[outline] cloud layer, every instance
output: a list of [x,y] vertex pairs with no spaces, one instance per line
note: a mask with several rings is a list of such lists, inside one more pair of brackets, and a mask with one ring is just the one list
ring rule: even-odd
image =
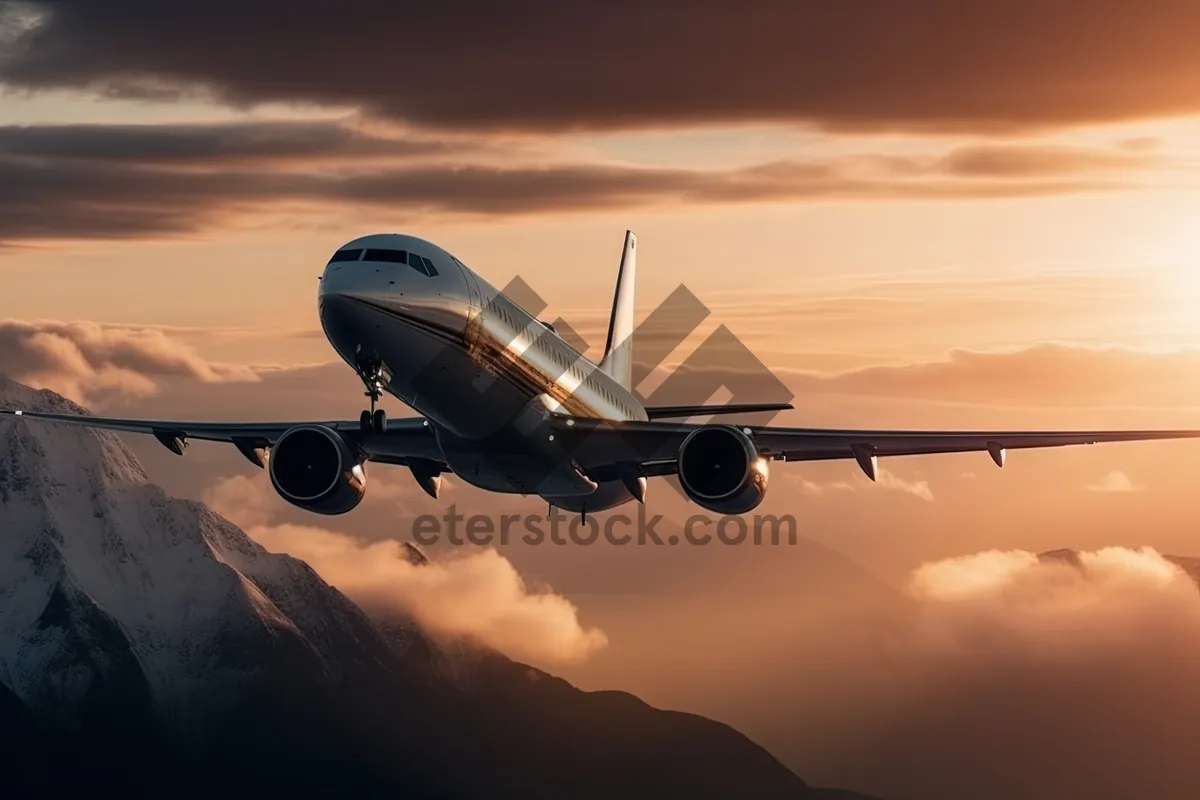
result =
[[800,121],[854,129],[1001,130],[1191,113],[1200,109],[1194,89],[1200,69],[1192,32],[1200,28],[1200,8],[1187,0],[1154,0],[1146,3],[1094,0],[1084,8],[1051,0],[1023,0],[982,6],[946,0],[889,3],[751,0],[734,5],[716,0],[679,5],[665,0],[619,1],[584,9],[541,0],[528,0],[503,7],[467,0],[425,6],[314,3],[285,9],[280,3],[182,2],[166,5],[148,0],[116,0],[110,3],[28,3],[8,17],[9,56],[0,62],[0,79],[28,87],[89,86],[128,96],[172,97],[184,86],[238,104],[281,100],[357,106],[430,126],[551,130],[762,120]]
[[[645,387],[653,403],[706,402],[717,386],[736,386],[748,401],[775,397],[779,391],[803,398],[855,396],[987,406],[1179,409],[1200,406],[1200,354],[1193,350],[1158,350],[1045,343],[1018,349],[996,350],[952,350],[943,358],[833,372],[777,367],[741,380],[732,364],[726,364],[711,375],[671,363],[662,365]],[[0,322],[0,371],[24,382],[55,389],[80,400],[104,403],[121,395],[135,397],[160,392],[164,382],[222,384],[220,406],[228,409],[267,398],[287,415],[310,413],[329,414],[329,409],[306,412],[288,398],[339,376],[346,390],[353,391],[353,375],[339,364],[285,368],[223,364],[204,357],[188,342],[204,347],[205,331],[189,330],[185,334],[164,327],[102,324],[88,321],[4,320]],[[671,384],[660,380],[673,369],[680,376]],[[682,397],[666,389],[683,387]],[[342,387],[330,397],[335,406]],[[229,383],[255,383],[239,389]]]
[[946,797],[1055,799],[1067,796],[1189,798],[1199,774],[1190,745],[1200,733],[1200,687],[1194,679],[1200,664],[1200,594],[1190,576],[1150,549],[1107,548],[1092,552],[1064,552],[1041,557],[1026,551],[988,552],[926,564],[914,572],[908,592],[914,604],[908,623],[898,630],[885,656],[887,680],[858,686],[862,697],[846,699],[847,708],[869,702],[875,713],[860,716],[861,728],[848,737],[840,773],[854,784],[895,798]]
[[[1021,348],[994,350],[951,350],[945,357],[834,372],[778,367],[741,378],[723,353],[698,369],[671,362],[660,366],[644,387],[653,403],[704,402],[721,386],[735,386],[747,401],[761,401],[785,394],[778,399],[848,396],[875,397],[893,400],[925,400],[986,406],[1179,409],[1200,406],[1200,352],[1191,349],[1163,350],[1043,343]],[[140,397],[160,390],[163,381],[211,383],[256,383],[242,388],[223,385],[219,391],[230,399],[220,405],[231,408],[268,396],[272,405],[288,406],[288,397],[341,377],[347,390],[353,390],[353,374],[339,364],[261,367],[225,364],[202,357],[190,343],[205,344],[205,331],[188,329],[186,337],[169,328],[88,322],[0,320],[0,373],[70,394],[75,399],[107,400],[118,394]],[[673,372],[678,376],[672,383],[661,380]],[[284,415],[306,413],[294,407]],[[280,397],[276,385],[287,392]]]
[[285,204],[292,208],[338,205],[386,210],[393,218],[426,214],[493,216],[695,204],[820,200],[993,198],[1111,190],[1135,185],[1167,162],[1156,150],[1022,145],[970,145],[927,156],[901,156],[870,153],[776,161],[738,169],[708,170],[656,167],[565,157],[550,140],[501,143],[474,136],[402,132],[378,126],[372,129],[323,120],[198,124],[0,126],[0,240],[118,238],[193,232],[232,217]]
[[372,133],[333,121],[311,120],[302,122],[277,121],[195,124],[81,124],[0,126],[0,152],[10,159],[53,159],[81,164],[92,162],[133,165],[213,167],[234,164],[264,167],[293,166],[298,159],[308,163],[325,159],[402,158],[434,156],[454,150],[459,153],[470,148],[467,144],[455,145],[454,141],[424,136]]
[[530,588],[511,563],[492,548],[459,553],[418,566],[411,561],[402,543],[388,538],[368,544],[344,534],[310,526],[272,523],[271,504],[278,504],[264,478],[239,476],[219,481],[204,498],[217,511],[243,527],[249,535],[271,551],[284,552],[308,562],[326,580],[364,606],[407,614],[432,635],[471,638],[516,659],[544,664],[579,662],[605,647],[607,640],[602,631],[580,625],[577,608],[560,595]]
[[1116,493],[1120,494],[1141,491],[1141,487],[1134,483],[1127,473],[1120,471],[1112,471],[1096,482],[1088,485],[1088,491],[1100,493]]
[[[927,480],[906,480],[885,469],[879,468],[877,472],[877,482],[865,485],[869,488],[874,487],[908,494],[930,503],[935,498]],[[787,479],[798,485],[803,493],[813,496],[822,496],[835,493],[856,491],[864,485],[842,481],[817,482],[804,477],[800,471],[785,472]]]
[[[748,394],[768,391],[781,380],[796,397],[810,397],[815,394],[921,400],[994,406],[1145,407],[1179,408],[1200,406],[1200,351],[1191,348],[1154,350],[1146,348],[1100,347],[1052,342],[1044,342],[1021,347],[990,349],[953,349],[940,358],[911,359],[841,371],[816,371],[793,367],[773,367],[768,375],[759,371],[739,373],[732,362],[724,369],[705,368],[678,380],[686,395],[692,390],[721,384],[722,379]],[[686,402],[682,397],[655,395],[656,388],[649,393],[655,402]],[[679,365],[665,364],[658,372],[665,374]]]
[[103,325],[91,322],[25,321],[0,320],[0,372],[37,388],[51,388],[76,400],[85,401],[113,393],[139,395],[153,394],[157,389],[157,382],[164,379],[184,379],[210,383],[259,380],[249,367],[214,363],[204,359],[188,346],[161,329]]
[[1100,348],[1054,343],[1047,343],[1025,348],[993,351],[952,350],[945,359],[892,366],[871,367],[804,381],[806,390],[820,386],[827,391],[850,394],[883,393],[898,397],[1009,404],[1093,405],[1099,403],[1144,403],[1177,406],[1200,405],[1200,354],[1193,350],[1154,351],[1115,347]]

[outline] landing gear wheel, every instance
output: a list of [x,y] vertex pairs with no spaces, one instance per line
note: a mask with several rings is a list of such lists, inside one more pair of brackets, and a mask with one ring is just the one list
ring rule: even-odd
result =
[[385,433],[387,428],[387,418],[384,410],[375,408],[391,378],[377,357],[371,360],[360,360],[357,365],[357,371],[366,388],[365,396],[370,400],[370,409],[362,410],[360,417],[360,427],[364,435]]

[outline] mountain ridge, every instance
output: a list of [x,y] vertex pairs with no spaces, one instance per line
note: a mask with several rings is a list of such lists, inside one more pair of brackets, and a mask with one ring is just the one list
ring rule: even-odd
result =
[[[660,711],[623,692],[582,692],[561,679],[490,652],[446,653],[407,619],[390,620],[385,630],[302,561],[267,551],[202,503],[171,498],[154,484],[115,434],[9,419],[0,423],[0,737],[9,785],[41,790],[100,786],[131,794],[273,791],[305,796],[336,794],[462,798],[653,796],[795,798],[851,797],[810,788],[762,748],[727,726],[694,715]],[[0,407],[83,411],[50,391],[36,391],[0,377]]]

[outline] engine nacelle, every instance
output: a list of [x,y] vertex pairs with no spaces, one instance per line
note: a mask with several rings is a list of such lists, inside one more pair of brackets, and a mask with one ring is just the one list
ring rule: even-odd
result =
[[699,428],[688,435],[681,445],[678,454],[678,474],[681,484],[690,498],[705,509],[722,514],[741,514],[756,508],[765,497],[768,480],[768,462],[759,456],[750,437],[735,427],[723,425],[712,425]]
[[274,489],[288,502],[309,511],[330,515],[346,513],[359,505],[365,493],[366,475],[365,466],[348,442],[334,430],[322,425],[304,425],[291,428],[282,435],[271,450],[269,461],[269,472]]

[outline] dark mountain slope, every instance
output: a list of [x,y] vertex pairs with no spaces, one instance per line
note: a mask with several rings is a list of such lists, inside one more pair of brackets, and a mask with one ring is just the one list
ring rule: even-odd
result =
[[[767,752],[729,727],[696,716],[657,710],[622,692],[585,693],[554,677],[491,653],[444,651],[407,620],[382,629],[300,560],[267,552],[234,526],[198,503],[175,500],[151,484],[131,453],[113,435],[7,418],[0,422],[0,777],[14,794],[109,790],[128,796],[269,795],[446,798],[822,798],[843,796],[809,788]],[[76,410],[63,398],[0,379],[0,407]]]

